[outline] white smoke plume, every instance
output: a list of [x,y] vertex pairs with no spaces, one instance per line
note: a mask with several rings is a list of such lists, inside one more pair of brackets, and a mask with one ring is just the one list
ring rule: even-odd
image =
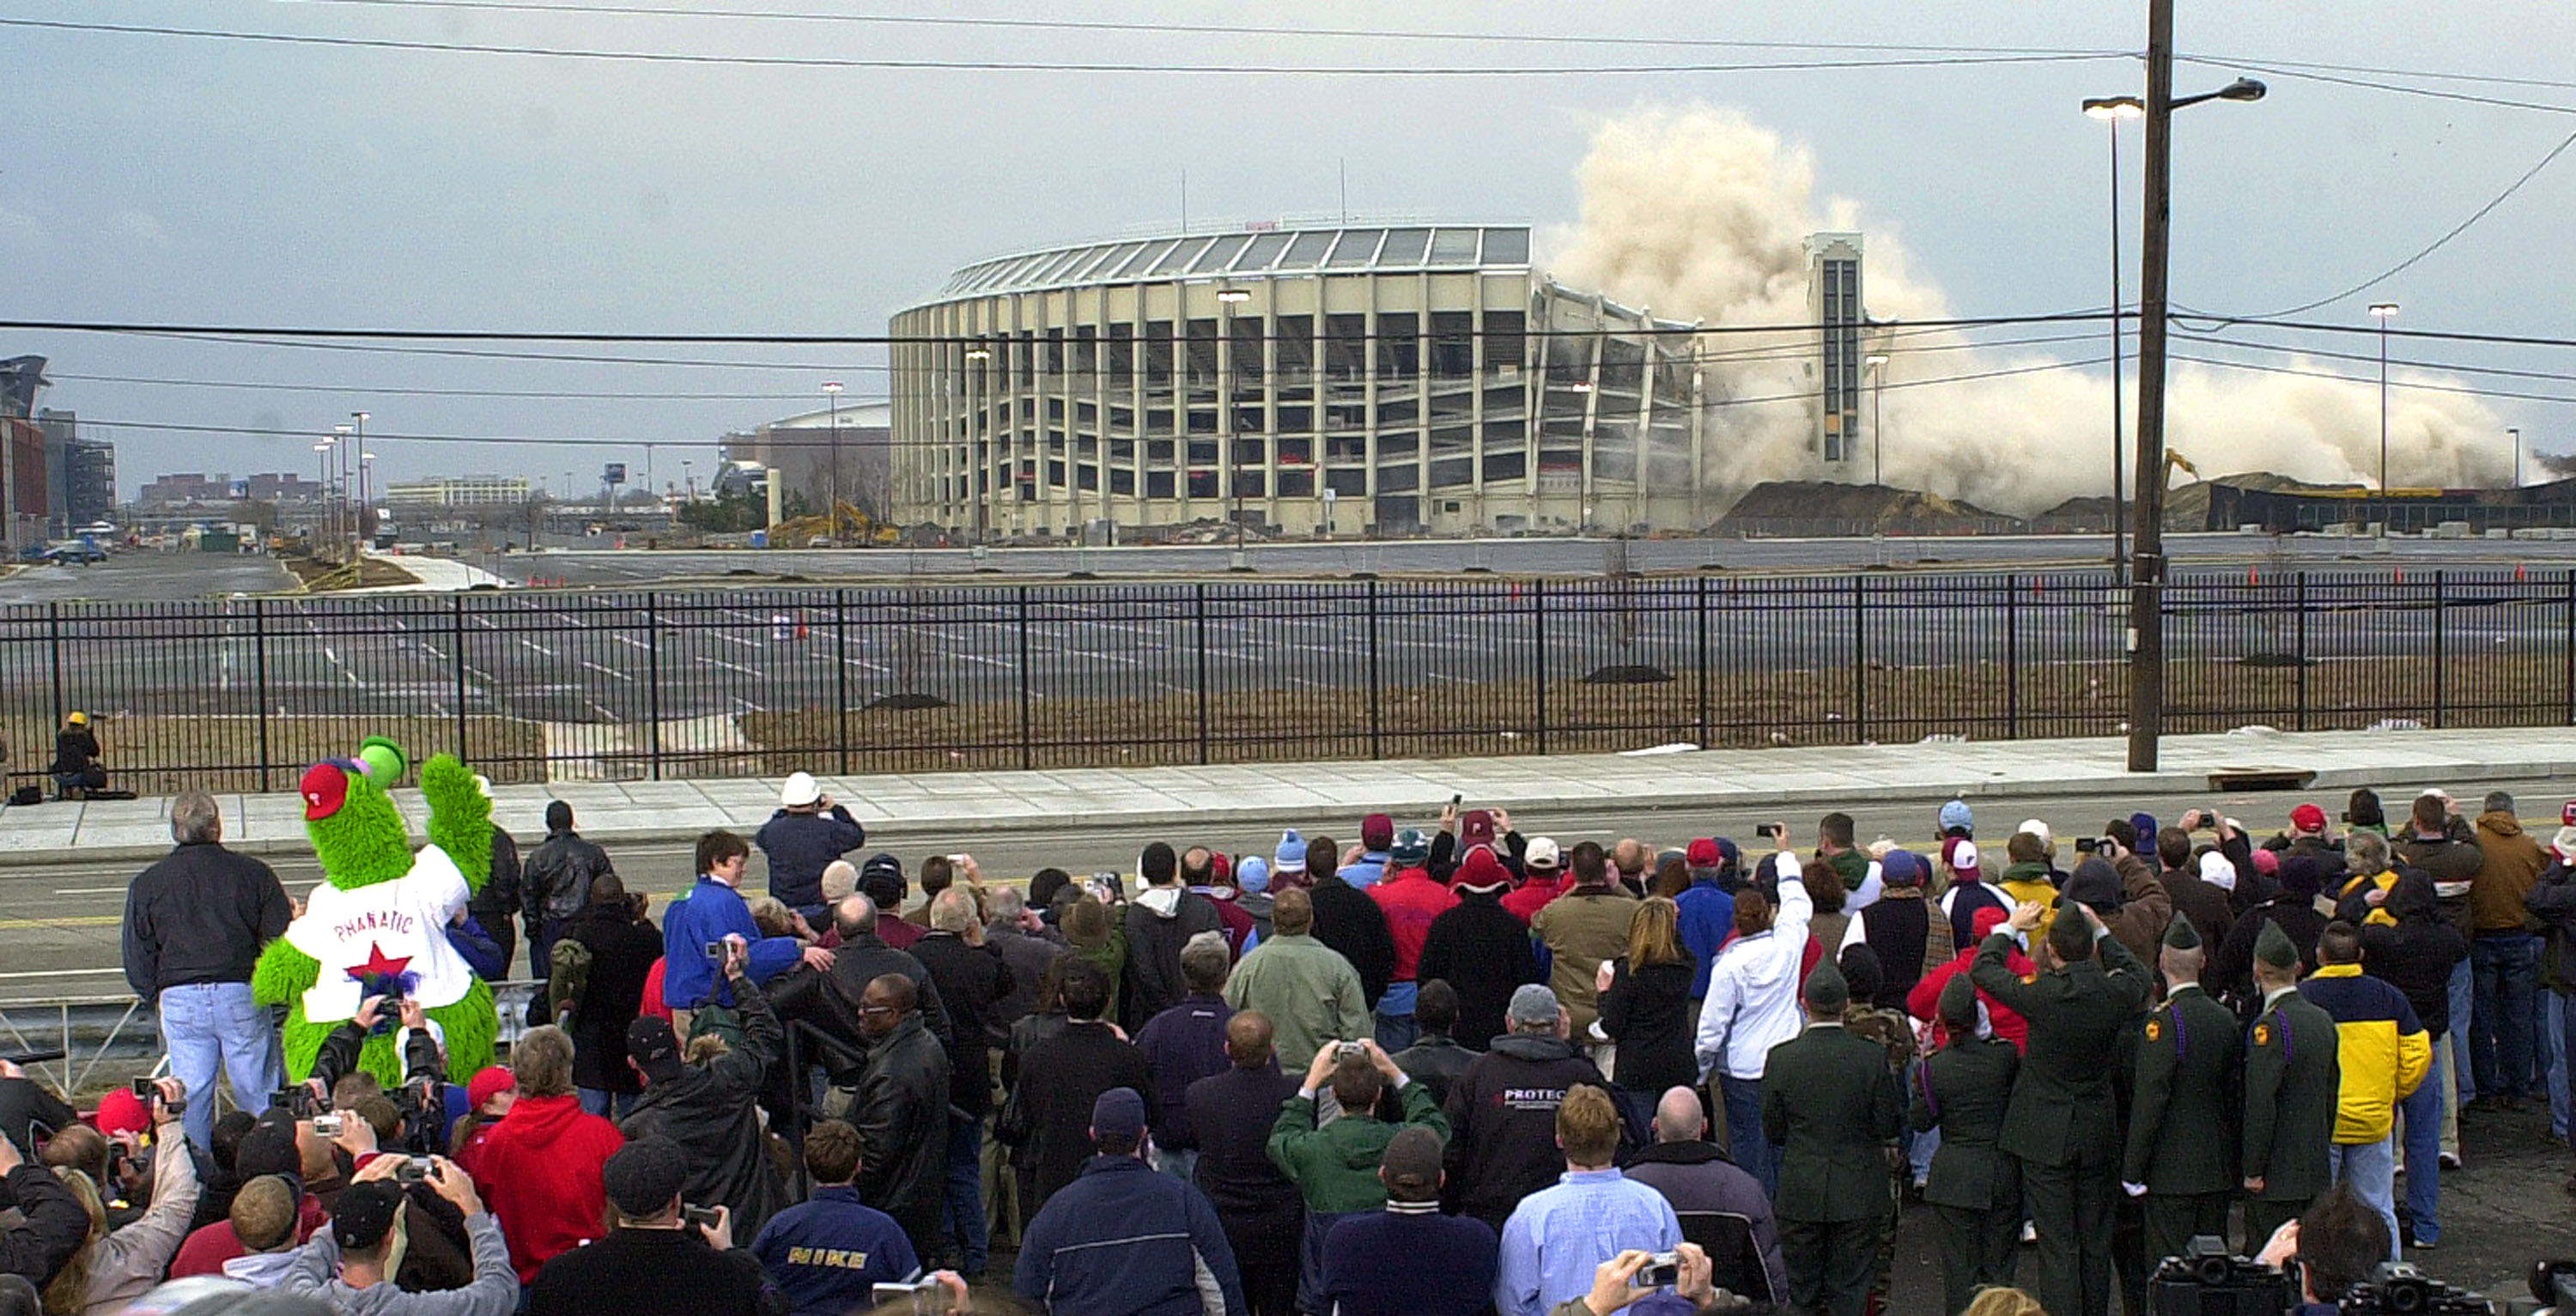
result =
[[[1886,223],[1868,224],[1855,201],[1818,197],[1812,154],[1728,108],[1643,108],[1603,122],[1577,172],[1583,195],[1579,221],[1547,234],[1548,269],[1563,281],[1667,318],[1719,326],[1809,322],[1806,236],[1819,231],[1862,231],[1864,310],[1875,321],[1919,321],[1952,315],[1942,290],[1916,274]],[[2112,488],[2107,379],[2102,371],[2056,370],[1909,387],[1915,382],[2107,357],[2109,342],[2055,344],[2056,358],[2025,348],[1968,349],[1950,332],[1907,331],[1898,325],[1870,349],[1887,352],[1883,457],[1886,482],[2024,515]],[[2263,471],[2317,483],[2375,482],[2379,466],[2379,400],[2375,382],[2256,373],[2176,363],[2168,392],[2168,444],[2208,476]],[[1793,399],[1711,406],[1706,428],[1718,485],[1735,492],[1767,479],[1821,479],[1826,471],[1811,445],[1815,410],[1814,335],[1723,334],[1701,340],[1711,399]],[[2390,394],[2390,482],[2455,487],[2502,484],[2510,477],[2500,418],[2473,397],[2399,389]],[[2288,356],[2277,364],[2300,369],[2348,369]],[[2135,379],[2132,357],[2126,420],[2133,439]],[[2036,326],[2019,337],[2077,331]],[[1864,448],[1858,476],[1869,478],[1869,452]],[[1865,393],[1862,435],[1872,435]]]

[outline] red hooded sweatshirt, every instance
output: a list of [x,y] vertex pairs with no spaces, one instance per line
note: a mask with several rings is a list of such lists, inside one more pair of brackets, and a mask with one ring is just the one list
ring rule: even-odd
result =
[[[1431,923],[1438,915],[1459,904],[1459,897],[1447,886],[1433,879],[1425,867],[1403,868],[1366,889],[1385,914],[1396,952],[1392,982],[1415,982],[1419,960]],[[1472,850],[1457,876],[1472,885],[1484,886],[1507,875],[1488,849]]]
[[543,1262],[605,1235],[604,1163],[624,1144],[623,1136],[609,1120],[582,1112],[577,1095],[520,1098],[472,1149],[472,1162],[464,1164],[500,1224],[521,1283],[531,1283]]
[[[1927,972],[1907,996],[1908,1013],[1933,1025],[1935,1049],[1946,1044],[1947,1037],[1936,1012],[1941,992],[1952,977],[1968,972],[1984,939],[2007,920],[2006,911],[1990,907],[1978,910],[1972,918],[1976,939],[1950,962]],[[1980,989],[1976,996],[1985,1005],[1994,1034],[2010,1042],[2018,1052],[2027,1053],[2027,1025],[2025,1019]],[[2034,961],[2018,949],[2008,950],[2004,961],[2011,972],[2027,980],[2038,972]]]
[[1501,905],[1524,924],[1528,924],[1537,912],[1569,888],[1573,877],[1569,871],[1561,876],[1542,878],[1534,875],[1501,898]]

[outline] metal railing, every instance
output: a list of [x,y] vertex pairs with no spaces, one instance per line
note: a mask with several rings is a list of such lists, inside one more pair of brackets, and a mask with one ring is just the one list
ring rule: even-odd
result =
[[[2118,734],[2126,716],[2126,594],[2100,572],[1886,576],[1390,580],[708,589],[45,605],[0,609],[0,714],[20,781],[42,781],[55,727],[75,708],[94,714],[114,784],[139,789],[286,790],[304,766],[382,732],[420,753],[454,749],[498,781],[1092,766],[1603,751],[1666,743],[1811,747],[1956,736],[1983,739]],[[2568,724],[2576,713],[2576,572],[2258,572],[2181,578],[2167,588],[2168,729],[2184,733],[2266,722],[2289,729],[2355,728],[2399,718],[2435,726]]]

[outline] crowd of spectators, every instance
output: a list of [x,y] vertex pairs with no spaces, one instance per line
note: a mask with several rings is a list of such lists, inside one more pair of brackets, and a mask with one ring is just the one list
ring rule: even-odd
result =
[[[169,1074],[80,1111],[1,1064],[0,1289],[54,1316],[109,1316],[255,1292],[356,1316],[832,1316],[873,1309],[1099,1314],[1608,1316],[1613,1310],[1887,1312],[1900,1212],[1929,1212],[1946,1312],[2143,1313],[2151,1269],[2201,1235],[2302,1264],[2309,1303],[2331,1303],[2380,1261],[2440,1247],[2440,1175],[2459,1165],[2458,1114],[2565,1100],[2565,1028],[2576,1024],[2576,802],[2544,846],[2499,792],[2472,813],[2429,791],[2386,820],[2375,794],[2356,792],[2339,828],[2304,803],[2268,838],[2210,810],[2117,818],[2070,841],[2036,819],[1982,841],[1965,802],[1944,806],[1919,851],[1825,815],[1810,846],[1773,821],[1750,848],[1724,837],[1563,844],[1455,804],[1424,829],[1372,814],[1351,847],[1287,831],[1270,854],[1150,844],[1131,873],[989,879],[969,854],[849,859],[865,829],[800,773],[758,838],[704,835],[687,895],[655,912],[558,805],[494,920],[520,919],[531,970],[548,983],[498,1068],[454,1075],[416,1002],[372,997],[296,1081],[279,1076],[274,1022],[246,994],[251,964],[293,911],[273,872],[225,847],[211,798],[174,802],[175,851],[134,879],[123,936],[130,983],[161,1018]],[[399,1086],[357,1068],[364,1041],[394,1035]],[[742,891],[754,843],[768,855],[769,892]],[[470,908],[454,935],[492,939]]]

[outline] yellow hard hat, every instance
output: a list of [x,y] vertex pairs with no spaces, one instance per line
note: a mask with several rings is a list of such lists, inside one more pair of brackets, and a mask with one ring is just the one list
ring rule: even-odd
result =
[[68,722],[73,725],[86,725],[89,716],[84,711],[73,711],[68,718]]

